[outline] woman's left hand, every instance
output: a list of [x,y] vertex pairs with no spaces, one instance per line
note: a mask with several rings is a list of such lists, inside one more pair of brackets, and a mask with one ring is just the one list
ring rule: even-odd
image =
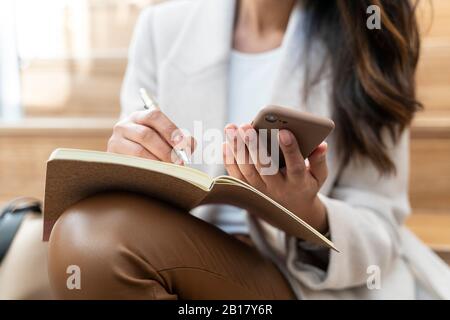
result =
[[239,127],[233,124],[228,124],[225,129],[227,140],[224,144],[223,152],[225,167],[229,175],[246,182],[284,206],[320,232],[324,233],[328,232],[328,226],[326,208],[317,195],[327,176],[328,171],[326,161],[327,144],[324,142],[318,146],[305,163],[294,135],[289,130],[279,130],[279,144],[285,159],[286,167],[279,170],[274,174],[264,174],[263,166],[259,164],[257,145],[253,139],[258,139],[256,132],[250,124],[246,124]]

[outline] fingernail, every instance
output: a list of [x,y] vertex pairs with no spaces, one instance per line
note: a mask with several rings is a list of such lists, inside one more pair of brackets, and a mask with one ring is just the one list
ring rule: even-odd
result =
[[173,142],[175,142],[177,144],[183,141],[184,137],[182,134],[177,133],[173,138]]
[[323,142],[320,146],[321,148],[319,156],[321,158],[325,158],[327,154],[328,144],[325,142]]
[[288,146],[292,144],[292,136],[290,132],[286,130],[282,130],[279,132],[279,136],[281,143],[285,145],[286,146]]

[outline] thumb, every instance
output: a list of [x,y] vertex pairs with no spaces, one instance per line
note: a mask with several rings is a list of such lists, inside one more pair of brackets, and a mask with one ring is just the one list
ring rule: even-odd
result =
[[328,146],[326,142],[322,142],[313,152],[308,159],[310,172],[318,182],[319,186],[322,186],[326,179],[328,174],[328,170],[326,162],[326,157]]

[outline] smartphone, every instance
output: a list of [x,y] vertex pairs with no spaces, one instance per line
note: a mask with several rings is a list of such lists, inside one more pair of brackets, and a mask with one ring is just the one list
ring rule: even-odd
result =
[[[292,108],[270,105],[262,109],[253,120],[252,125],[257,131],[263,129],[267,129],[267,146],[269,154],[271,154],[270,146],[272,138],[278,139],[278,135],[272,137],[273,133],[271,129],[286,129],[292,132],[296,139],[302,154],[305,159],[319,146],[334,129],[335,125],[333,121],[327,118],[318,116],[308,113],[299,111]],[[279,150],[279,168],[285,167],[285,161],[281,150]]]

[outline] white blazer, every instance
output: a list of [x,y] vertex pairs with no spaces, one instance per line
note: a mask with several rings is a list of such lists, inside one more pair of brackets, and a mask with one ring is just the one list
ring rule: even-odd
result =
[[[404,225],[405,218],[410,214],[408,195],[409,135],[406,131],[400,141],[389,148],[389,153],[397,167],[397,175],[393,177],[380,177],[372,164],[368,161],[340,163],[333,142],[333,135],[329,140],[329,176],[321,191],[320,196],[327,208],[332,241],[341,252],[330,251],[328,269],[324,271],[308,263],[304,253],[304,248],[297,239],[287,236],[280,230],[275,244],[269,241],[256,222],[252,222],[252,236],[262,252],[273,259],[289,280],[298,297],[304,299],[413,299],[417,297],[417,285],[434,297],[450,299],[450,272],[448,266],[413,235]],[[123,115],[143,107],[138,94],[139,87],[145,87],[155,93],[166,114],[180,127],[192,130],[194,121],[202,120],[205,128],[217,128],[222,130],[226,122],[228,64],[231,47],[235,0],[185,0],[169,2],[146,9],[141,15],[136,27],[130,51],[129,62],[123,86],[121,100]],[[302,50],[303,38],[302,25],[303,11],[298,5],[291,16],[282,46],[284,56],[272,95],[272,103],[293,107],[324,116],[331,116],[329,80],[325,77],[314,89],[307,103],[303,102],[300,95],[303,79]],[[381,288],[368,289],[367,282],[369,277],[378,267],[380,272]],[[202,169],[212,175],[216,175],[222,168],[206,166]],[[319,62],[323,54],[320,46],[316,46],[314,54]],[[274,248],[278,246],[284,249],[280,255]]]

